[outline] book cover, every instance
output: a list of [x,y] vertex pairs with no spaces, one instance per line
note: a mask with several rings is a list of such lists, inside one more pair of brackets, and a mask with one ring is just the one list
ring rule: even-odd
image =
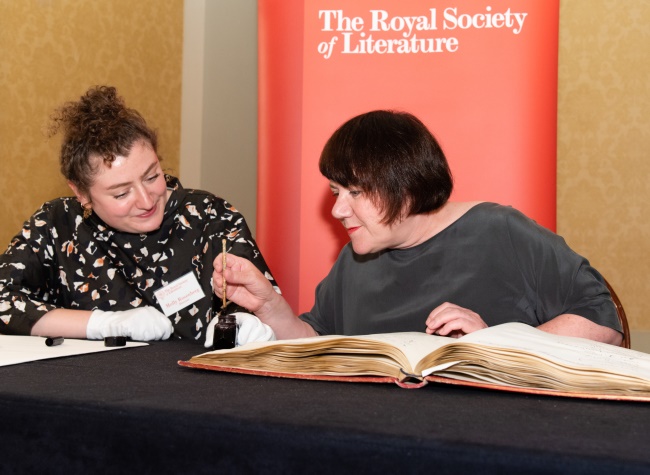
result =
[[353,382],[391,382],[405,388],[418,388],[432,382],[527,393],[588,398],[645,401],[650,400],[650,355],[640,352],[580,338],[553,335],[521,323],[508,323],[477,331],[457,339],[414,332],[356,336],[327,336],[249,344],[238,348],[203,353],[178,364],[192,368],[266,376]]

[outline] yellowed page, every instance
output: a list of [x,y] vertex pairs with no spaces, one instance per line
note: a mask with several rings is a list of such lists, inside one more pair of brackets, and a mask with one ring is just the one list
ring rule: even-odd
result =
[[256,342],[232,349],[212,351],[195,356],[191,361],[199,363],[259,370],[313,374],[352,375],[380,375],[400,377],[400,369],[407,373],[411,373],[414,366],[422,357],[447,343],[455,341],[449,338],[429,335],[417,332],[404,332],[402,333],[367,335],[355,337],[341,336],[326,336],[269,342]]
[[600,369],[605,371],[641,377],[650,381],[650,354],[581,338],[553,335],[521,323],[506,323],[463,336],[459,341],[508,349],[517,349],[532,353],[563,365],[578,368],[587,368]]
[[249,344],[235,349],[209,352],[192,358],[192,362],[218,366],[287,373],[322,375],[380,375],[405,379],[405,373],[425,376],[431,374],[462,380],[513,386],[563,391],[617,394],[650,394],[650,355],[584,339],[552,335],[520,323],[510,323],[484,329],[456,339],[413,332],[368,335],[352,337],[330,336]]
[[463,337],[456,344],[443,347],[420,363],[423,375],[433,374],[461,380],[540,389],[551,389],[565,392],[622,395],[650,395],[650,355],[627,349],[583,339],[553,335],[520,323],[510,323],[482,330]]
[[359,339],[367,339],[385,342],[398,349],[406,356],[410,364],[411,368],[415,368],[418,362],[427,355],[433,352],[444,345],[456,342],[456,339],[434,335],[430,335],[423,332],[400,332],[396,333],[377,334],[355,337]]

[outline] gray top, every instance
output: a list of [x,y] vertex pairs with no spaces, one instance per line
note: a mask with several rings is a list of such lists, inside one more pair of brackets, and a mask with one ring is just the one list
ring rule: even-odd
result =
[[317,287],[315,304],[311,311],[299,316],[321,334],[338,334],[353,335],[405,331],[424,331],[426,318],[433,309],[446,301],[477,312],[489,326],[515,321],[537,326],[565,313],[576,314],[602,325],[621,331],[614,303],[601,275],[585,259],[570,249],[563,239],[512,208],[492,203],[482,203],[475,206],[444,230],[418,246],[406,249],[391,249],[363,256],[354,253],[349,243],[344,247],[329,274]]

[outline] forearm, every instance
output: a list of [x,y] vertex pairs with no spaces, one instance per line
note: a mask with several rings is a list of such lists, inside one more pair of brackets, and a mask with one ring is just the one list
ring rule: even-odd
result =
[[559,335],[579,337],[610,344],[615,345],[620,345],[622,341],[622,335],[614,329],[597,324],[581,316],[570,314],[564,314],[558,316],[536,328],[550,333]]
[[36,336],[61,336],[69,338],[74,338],[85,339],[88,322],[91,312],[89,311],[65,309],[56,309],[47,313],[36,322],[32,328],[31,335]]
[[56,309],[45,314],[32,328],[31,334],[41,336],[61,336],[71,338],[98,340],[111,336],[124,336],[139,341],[164,340],[169,338],[173,331],[173,326],[169,318],[152,306],[144,306],[121,311],[86,311],[66,309]]
[[316,331],[307,323],[298,318],[284,298],[277,293],[276,296],[264,305],[255,313],[258,318],[272,328],[277,339],[289,339],[318,336]]

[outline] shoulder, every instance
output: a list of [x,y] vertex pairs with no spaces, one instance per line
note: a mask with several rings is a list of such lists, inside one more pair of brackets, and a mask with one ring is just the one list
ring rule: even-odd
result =
[[469,233],[486,242],[510,243],[514,248],[535,248],[549,246],[565,246],[564,240],[554,232],[540,225],[534,220],[515,208],[491,202],[481,202],[472,207],[459,219],[457,224],[464,233]]
[[70,197],[62,197],[43,203],[39,209],[35,211],[29,220],[31,225],[39,227],[47,224],[55,226],[71,226],[83,219],[82,215],[83,211],[76,198]]
[[485,221],[489,223],[490,232],[495,236],[499,236],[508,242],[516,252],[530,254],[542,258],[548,258],[552,255],[563,254],[568,260],[568,254],[575,254],[569,247],[563,238],[551,230],[541,225],[520,211],[512,207],[490,203],[479,211]]
[[227,200],[218,196],[211,192],[205,190],[195,189],[185,189],[184,192],[185,192],[181,198],[181,203],[190,203],[203,208],[219,208],[228,209],[237,212],[236,208],[230,204]]
[[23,248],[28,241],[30,249],[39,249],[44,246],[51,245],[54,241],[68,238],[72,235],[83,220],[81,207],[75,198],[69,197],[65,198],[58,198],[44,203],[26,220],[18,233],[13,237],[9,246],[15,250]]
[[492,202],[473,202],[469,203],[461,203],[468,207],[467,214],[474,219],[494,220],[505,219],[512,217],[525,217],[525,215],[511,206],[507,206]]
[[469,223],[484,222],[491,222],[503,219],[509,215],[520,213],[512,207],[506,206],[491,202],[473,201],[475,202],[448,202],[441,211],[440,219],[443,225],[450,225],[459,222]]
[[185,214],[189,213],[191,215],[198,217],[204,214],[211,215],[218,209],[226,209],[231,207],[225,200],[208,191],[198,189],[184,188],[176,177],[170,175],[166,175],[167,186],[171,193],[168,202],[168,210],[175,211]]
[[183,195],[179,197],[179,212],[196,218],[219,219],[230,221],[240,218],[241,214],[236,207],[226,200],[208,191],[195,189],[185,189]]
[[468,222],[479,224],[486,226],[510,228],[514,228],[543,229],[535,221],[527,216],[522,212],[513,207],[491,202],[480,202],[468,209],[464,216]]
[[62,214],[73,213],[82,214],[82,209],[76,198],[72,197],[60,197],[48,201],[42,204],[38,210],[33,214]]
[[174,195],[170,197],[169,209],[168,222],[180,224],[185,230],[193,230],[203,236],[215,237],[227,232],[231,238],[238,236],[243,239],[247,239],[251,236],[248,224],[243,216],[232,204],[210,192],[196,189],[185,189],[182,194]]
[[454,202],[447,205],[447,226],[454,229],[460,229],[467,233],[468,230],[475,231],[493,231],[499,229],[505,230],[508,226],[509,219],[520,219],[526,217],[515,209],[511,207],[489,202]]

